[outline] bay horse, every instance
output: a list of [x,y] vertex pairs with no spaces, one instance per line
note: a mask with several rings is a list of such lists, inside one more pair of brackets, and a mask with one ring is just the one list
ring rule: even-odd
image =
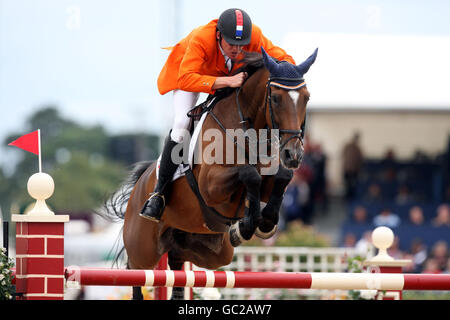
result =
[[[248,240],[255,234],[265,239],[275,234],[280,207],[286,187],[292,178],[293,170],[299,167],[303,154],[303,130],[309,93],[302,77],[314,62],[317,55],[317,50],[304,62],[297,66],[273,59],[262,48],[262,54],[247,55],[242,70],[246,70],[249,76],[241,87],[216,103],[213,109],[209,110],[202,127],[202,134],[212,128],[224,133],[223,146],[228,138],[224,129],[267,130],[279,134],[256,142],[247,138],[244,146],[235,142],[232,150],[236,156],[239,148],[244,148],[246,152],[245,162],[240,164],[211,163],[207,161],[192,166],[191,176],[197,183],[197,197],[187,175],[172,182],[163,216],[159,223],[152,222],[139,216],[140,211],[154,187],[156,180],[156,162],[143,162],[136,165],[127,182],[129,188],[110,202],[109,210],[124,219],[123,240],[128,259],[127,269],[154,269],[164,253],[168,253],[168,262],[171,270],[180,270],[185,261],[189,261],[199,267],[213,270],[231,263],[235,247]],[[269,165],[259,157],[256,163],[249,163],[249,143],[260,143],[269,141],[273,159],[282,159],[276,163],[276,170],[269,175],[260,174]],[[184,288],[174,288],[171,299],[183,299]],[[142,298],[140,288],[134,287],[133,300]],[[216,216],[205,219],[205,208]],[[204,152],[209,145],[203,144],[199,151]],[[266,204],[261,211],[261,202]]]

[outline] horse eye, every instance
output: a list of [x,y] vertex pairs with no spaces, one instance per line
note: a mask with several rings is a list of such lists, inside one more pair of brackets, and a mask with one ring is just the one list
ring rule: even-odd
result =
[[271,98],[272,98],[272,102],[275,104],[279,104],[281,101],[281,96],[277,94],[273,94]]

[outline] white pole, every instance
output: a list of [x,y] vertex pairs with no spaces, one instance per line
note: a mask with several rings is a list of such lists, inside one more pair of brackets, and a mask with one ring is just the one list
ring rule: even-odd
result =
[[40,129],[38,129],[38,148],[39,156],[38,154],[39,162],[39,172],[42,172],[42,164],[41,147],[41,140]]

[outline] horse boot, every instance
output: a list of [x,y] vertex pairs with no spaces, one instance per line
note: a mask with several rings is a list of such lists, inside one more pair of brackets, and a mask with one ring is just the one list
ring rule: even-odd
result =
[[154,191],[150,194],[149,198],[145,203],[139,215],[145,218],[154,222],[159,222],[162,216],[166,204],[165,193],[164,195],[165,190],[170,183],[177,168],[179,164],[174,164],[171,158],[171,154],[173,149],[178,143],[171,140],[170,134],[166,139],[161,158],[159,171],[159,175]]

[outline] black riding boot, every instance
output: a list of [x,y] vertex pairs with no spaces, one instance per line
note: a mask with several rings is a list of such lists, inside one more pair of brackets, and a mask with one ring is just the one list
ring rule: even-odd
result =
[[155,222],[159,222],[162,216],[166,202],[164,192],[167,187],[171,181],[176,170],[179,165],[173,163],[171,158],[171,154],[173,149],[177,144],[177,142],[172,141],[169,135],[166,139],[161,158],[159,172],[159,176],[153,193],[151,193],[149,199],[145,203],[140,213],[140,217],[141,216]]

